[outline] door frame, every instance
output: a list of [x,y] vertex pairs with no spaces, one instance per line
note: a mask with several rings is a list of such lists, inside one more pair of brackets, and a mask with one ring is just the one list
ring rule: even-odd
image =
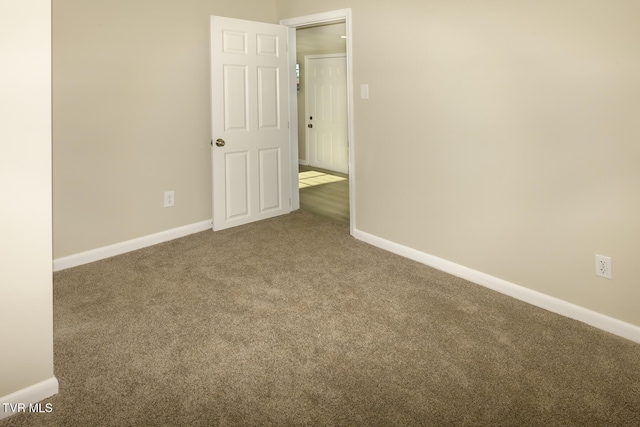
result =
[[295,69],[296,61],[296,51],[295,36],[297,28],[336,22],[345,22],[346,30],[347,108],[347,132],[349,152],[349,174],[350,234],[354,235],[356,224],[355,159],[354,152],[353,99],[352,46],[352,32],[351,9],[348,8],[281,20],[279,24],[289,27],[289,68],[290,72],[289,91],[290,95],[289,124],[291,175],[291,188],[292,210],[296,210],[300,208],[298,181],[298,125],[296,79]]

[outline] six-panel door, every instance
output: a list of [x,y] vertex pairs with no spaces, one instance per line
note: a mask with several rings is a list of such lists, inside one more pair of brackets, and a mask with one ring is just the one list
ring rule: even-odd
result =
[[222,139],[224,143],[212,144],[213,190],[213,229],[219,230],[283,214],[290,213],[290,186],[288,122],[287,30],[284,26],[211,16],[211,74],[212,140]]
[[326,55],[310,55],[305,57],[306,113],[307,137],[309,165],[334,171],[349,173],[347,118],[347,93],[346,58],[344,54]]

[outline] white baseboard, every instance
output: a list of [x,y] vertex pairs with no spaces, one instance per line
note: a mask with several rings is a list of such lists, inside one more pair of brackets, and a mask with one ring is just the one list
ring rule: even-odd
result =
[[354,237],[369,244],[429,266],[533,305],[566,317],[571,318],[632,341],[640,343],[640,327],[619,320],[565,301],[472,269],[455,263],[384,239],[356,229]]
[[309,164],[309,162],[308,161],[303,159],[299,159],[299,165],[308,166]]
[[146,247],[210,229],[212,228],[212,220],[205,221],[176,228],[130,240],[76,254],[56,259],[53,262],[53,271],[58,271],[74,267],[118,255]]
[[[6,418],[19,412],[32,412],[34,408],[30,411],[30,406],[39,402],[58,393],[59,389],[57,378],[53,377],[46,380],[15,392],[6,396],[0,397],[0,420]],[[19,406],[19,404],[24,404]]]

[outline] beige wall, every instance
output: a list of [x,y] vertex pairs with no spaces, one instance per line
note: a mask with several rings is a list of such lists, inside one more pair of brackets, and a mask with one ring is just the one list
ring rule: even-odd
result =
[[[273,0],[245,0],[232,2],[221,0],[94,0],[56,0],[53,4],[53,115],[54,257],[59,258],[162,231],[211,219],[211,189],[209,96],[209,15],[218,15],[275,23],[275,5]],[[163,208],[163,193],[167,190],[175,190],[175,208]]]
[[[640,102],[639,3],[619,0],[505,1],[400,0],[395,2],[360,0],[277,0],[278,20],[351,6],[353,14],[354,85],[370,84],[370,100],[355,99],[356,225],[358,229],[639,326],[640,280],[635,267],[640,256]],[[594,255],[598,253],[613,257],[613,281],[595,277]]]
[[[0,204],[0,322],[2,329],[0,345],[0,399],[13,393],[53,378],[53,344],[51,236],[51,76],[50,21],[51,13],[49,0],[3,0],[0,4],[0,117],[0,178],[3,200]],[[8,414],[0,407],[0,419]]]

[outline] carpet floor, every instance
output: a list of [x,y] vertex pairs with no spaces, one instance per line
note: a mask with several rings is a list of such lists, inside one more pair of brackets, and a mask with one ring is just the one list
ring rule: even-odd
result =
[[640,426],[640,345],[524,303],[371,246],[349,236],[347,225],[300,210],[292,214],[218,232],[203,232],[54,274],[54,364],[61,392],[45,401],[53,407],[52,413],[19,414],[0,421],[0,426],[298,426]]

